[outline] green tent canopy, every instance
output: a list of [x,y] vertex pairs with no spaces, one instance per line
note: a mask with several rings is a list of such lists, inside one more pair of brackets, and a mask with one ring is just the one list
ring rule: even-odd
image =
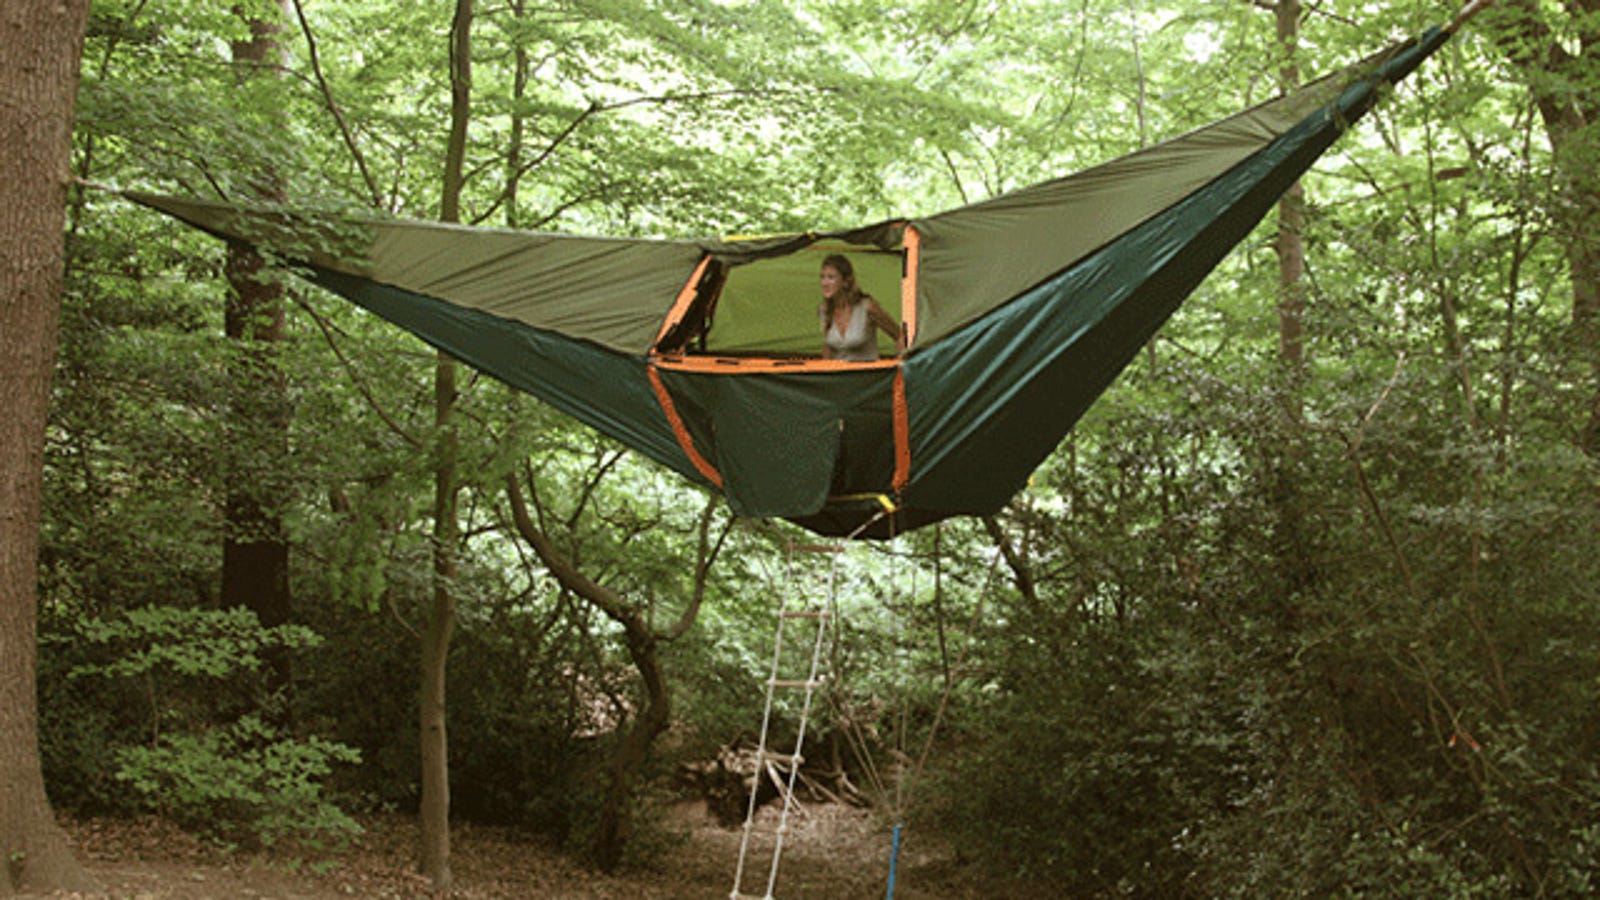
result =
[[[1241,114],[1079,173],[921,219],[889,221],[854,230],[737,239],[663,240],[585,237],[394,220],[361,220],[139,193],[127,196],[231,241],[248,243],[295,262],[316,282],[423,338],[455,357],[539,398],[725,497],[739,515],[785,517],[823,535],[886,536],[955,515],[993,513],[1001,508],[1184,299],[1348,126],[1448,39],[1449,29],[1436,30]],[[820,359],[817,271],[825,253],[849,256],[863,285],[902,324],[909,350],[865,364]]]

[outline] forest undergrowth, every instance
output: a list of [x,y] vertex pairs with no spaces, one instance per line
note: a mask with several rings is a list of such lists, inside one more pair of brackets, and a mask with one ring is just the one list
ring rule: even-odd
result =
[[[341,854],[313,857],[278,851],[233,851],[195,837],[159,818],[63,820],[80,856],[103,887],[101,896],[118,900],[210,900],[214,898],[434,898],[427,880],[415,870],[417,827],[413,817],[391,814],[362,818],[362,832]],[[718,826],[699,802],[683,802],[671,810],[665,830],[667,846],[650,861],[607,876],[581,867],[540,837],[508,828],[463,824],[454,827],[453,864],[456,886],[448,896],[468,900],[508,898],[686,898],[727,896],[737,856],[740,830]],[[810,805],[790,834],[780,870],[779,895],[800,898],[876,897],[882,894],[887,876],[889,840],[881,824],[870,811],[830,804]],[[952,848],[935,838],[912,835],[905,840],[897,870],[897,896],[935,900],[988,896],[996,892],[992,882],[981,883],[958,862]],[[745,883],[746,893],[764,886],[769,857],[763,853]],[[1030,897],[1026,884],[1006,887],[1005,896]]]

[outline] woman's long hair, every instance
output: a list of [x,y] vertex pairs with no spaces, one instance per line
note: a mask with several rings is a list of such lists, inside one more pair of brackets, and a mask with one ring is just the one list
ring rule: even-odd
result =
[[847,308],[856,304],[862,299],[863,294],[857,282],[853,266],[846,256],[839,254],[831,254],[822,259],[821,268],[833,268],[841,277],[841,286],[834,296],[826,301],[827,312],[831,315],[842,307]]

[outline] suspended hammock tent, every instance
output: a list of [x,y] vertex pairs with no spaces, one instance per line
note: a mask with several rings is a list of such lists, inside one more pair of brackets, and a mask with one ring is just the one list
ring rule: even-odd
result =
[[[955,515],[997,512],[1192,290],[1349,125],[1447,39],[1449,30],[1434,30],[1276,100],[1092,169],[926,218],[890,221],[852,230],[744,239],[662,240],[583,237],[410,221],[333,219],[315,214],[136,193],[127,196],[229,240],[252,244],[298,262],[313,280],[417,335],[434,346],[554,406],[700,484],[720,490],[740,515],[785,517],[823,535],[860,534],[883,537]],[[821,359],[816,273],[825,253],[845,252],[866,287],[899,321],[910,343],[906,353],[863,364]]]

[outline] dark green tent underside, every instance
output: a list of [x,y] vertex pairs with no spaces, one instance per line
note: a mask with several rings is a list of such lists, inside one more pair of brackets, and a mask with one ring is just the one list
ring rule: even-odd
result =
[[682,450],[647,380],[644,360],[548,331],[340,273],[314,269],[316,282],[427,341],[432,346],[535,397],[697,482],[706,483]]

